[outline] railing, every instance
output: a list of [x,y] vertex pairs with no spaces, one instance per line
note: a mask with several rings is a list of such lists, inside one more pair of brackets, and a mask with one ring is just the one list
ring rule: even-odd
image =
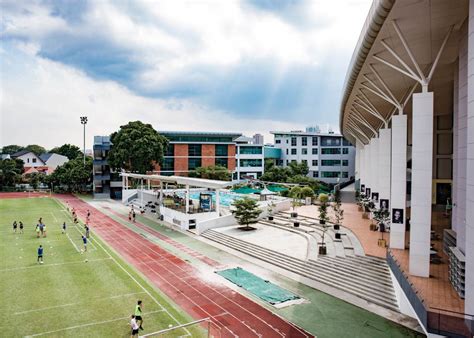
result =
[[197,337],[208,337],[221,338],[221,327],[212,321],[211,318],[204,318],[199,320],[176,326],[140,336],[140,338],[145,337],[182,337],[186,336]]

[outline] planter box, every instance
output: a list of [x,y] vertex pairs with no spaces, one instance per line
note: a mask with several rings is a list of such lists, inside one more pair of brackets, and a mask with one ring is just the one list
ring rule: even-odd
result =
[[319,224],[324,224],[327,223],[323,220],[319,220]]
[[298,222],[294,222],[294,227],[299,227],[300,225],[300,223]]
[[268,216],[268,220],[271,221],[273,221],[274,217],[272,216]]
[[335,239],[341,239],[341,234],[339,233],[335,233]]
[[298,216],[297,212],[292,212],[291,215],[292,218],[296,218]]
[[333,227],[334,230],[340,230],[340,225],[338,224],[334,224]]
[[326,255],[327,251],[326,247],[324,246],[320,246],[318,251],[319,253],[319,255]]

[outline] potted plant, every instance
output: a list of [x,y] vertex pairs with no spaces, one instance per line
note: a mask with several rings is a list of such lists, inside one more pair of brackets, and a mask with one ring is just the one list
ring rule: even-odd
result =
[[336,190],[334,196],[333,210],[334,212],[334,230],[339,230],[343,219],[344,210],[342,209],[341,196],[340,190]]
[[383,208],[380,208],[373,211],[373,217],[377,224],[380,232],[381,232],[382,236],[378,241],[378,245],[382,247],[386,247],[386,241],[383,237],[383,233],[385,232],[386,223],[387,225],[390,221],[390,215],[387,209]]
[[275,205],[273,201],[272,201],[268,204],[267,208],[268,218],[269,221],[273,221],[274,217],[273,218],[273,213],[275,206]]
[[300,207],[300,201],[302,194],[302,189],[298,186],[294,186],[290,191],[290,197],[292,198],[292,202],[291,202],[293,210],[291,214],[292,219],[293,218],[296,218],[298,215],[296,211],[296,209],[299,205]]
[[236,219],[239,225],[243,225],[243,227],[239,228],[246,231],[251,230],[255,230],[255,228],[251,227],[250,228],[250,224],[258,223],[258,218],[262,211],[259,207],[257,201],[247,197],[243,197],[245,198],[235,200],[231,205],[235,208],[231,211]]
[[356,191],[355,195],[356,201],[357,206],[358,204],[358,211],[363,211],[363,204],[362,202],[364,197],[365,199],[365,194],[358,191]]
[[319,210],[319,223],[324,225],[329,219],[327,213],[328,199],[328,195],[323,193],[318,196],[320,203],[318,210]]

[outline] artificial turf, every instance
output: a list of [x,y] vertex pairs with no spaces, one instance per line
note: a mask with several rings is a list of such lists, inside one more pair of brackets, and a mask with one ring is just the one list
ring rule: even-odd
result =
[[[153,287],[139,274],[124,262],[102,241],[92,233],[87,252],[81,254],[83,225],[74,225],[70,215],[58,201],[50,197],[41,198],[0,199],[0,299],[0,310],[3,315],[0,336],[9,337],[23,336],[130,337],[129,320],[138,299],[143,301],[145,331],[139,334],[153,332],[193,320],[169,299]],[[41,216],[47,227],[47,237],[36,238],[35,226]],[[193,326],[186,333],[183,329],[173,332],[173,336],[190,333],[194,336],[204,336],[203,329]],[[23,222],[25,226],[24,233],[13,232],[12,224],[14,220]],[[37,264],[37,249],[40,244],[44,246],[44,264]],[[66,235],[61,233],[61,225],[65,220],[68,226]]]

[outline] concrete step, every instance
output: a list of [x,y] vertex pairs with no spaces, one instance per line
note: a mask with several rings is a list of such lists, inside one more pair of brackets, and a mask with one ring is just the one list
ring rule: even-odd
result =
[[392,285],[386,285],[386,282],[368,275],[364,276],[360,274],[349,273],[341,268],[335,268],[334,266],[316,261],[305,262],[296,258],[285,255],[275,251],[258,246],[212,230],[208,230],[201,235],[207,238],[244,253],[306,277],[331,286],[352,294],[368,301],[390,309],[394,311],[398,311]]

